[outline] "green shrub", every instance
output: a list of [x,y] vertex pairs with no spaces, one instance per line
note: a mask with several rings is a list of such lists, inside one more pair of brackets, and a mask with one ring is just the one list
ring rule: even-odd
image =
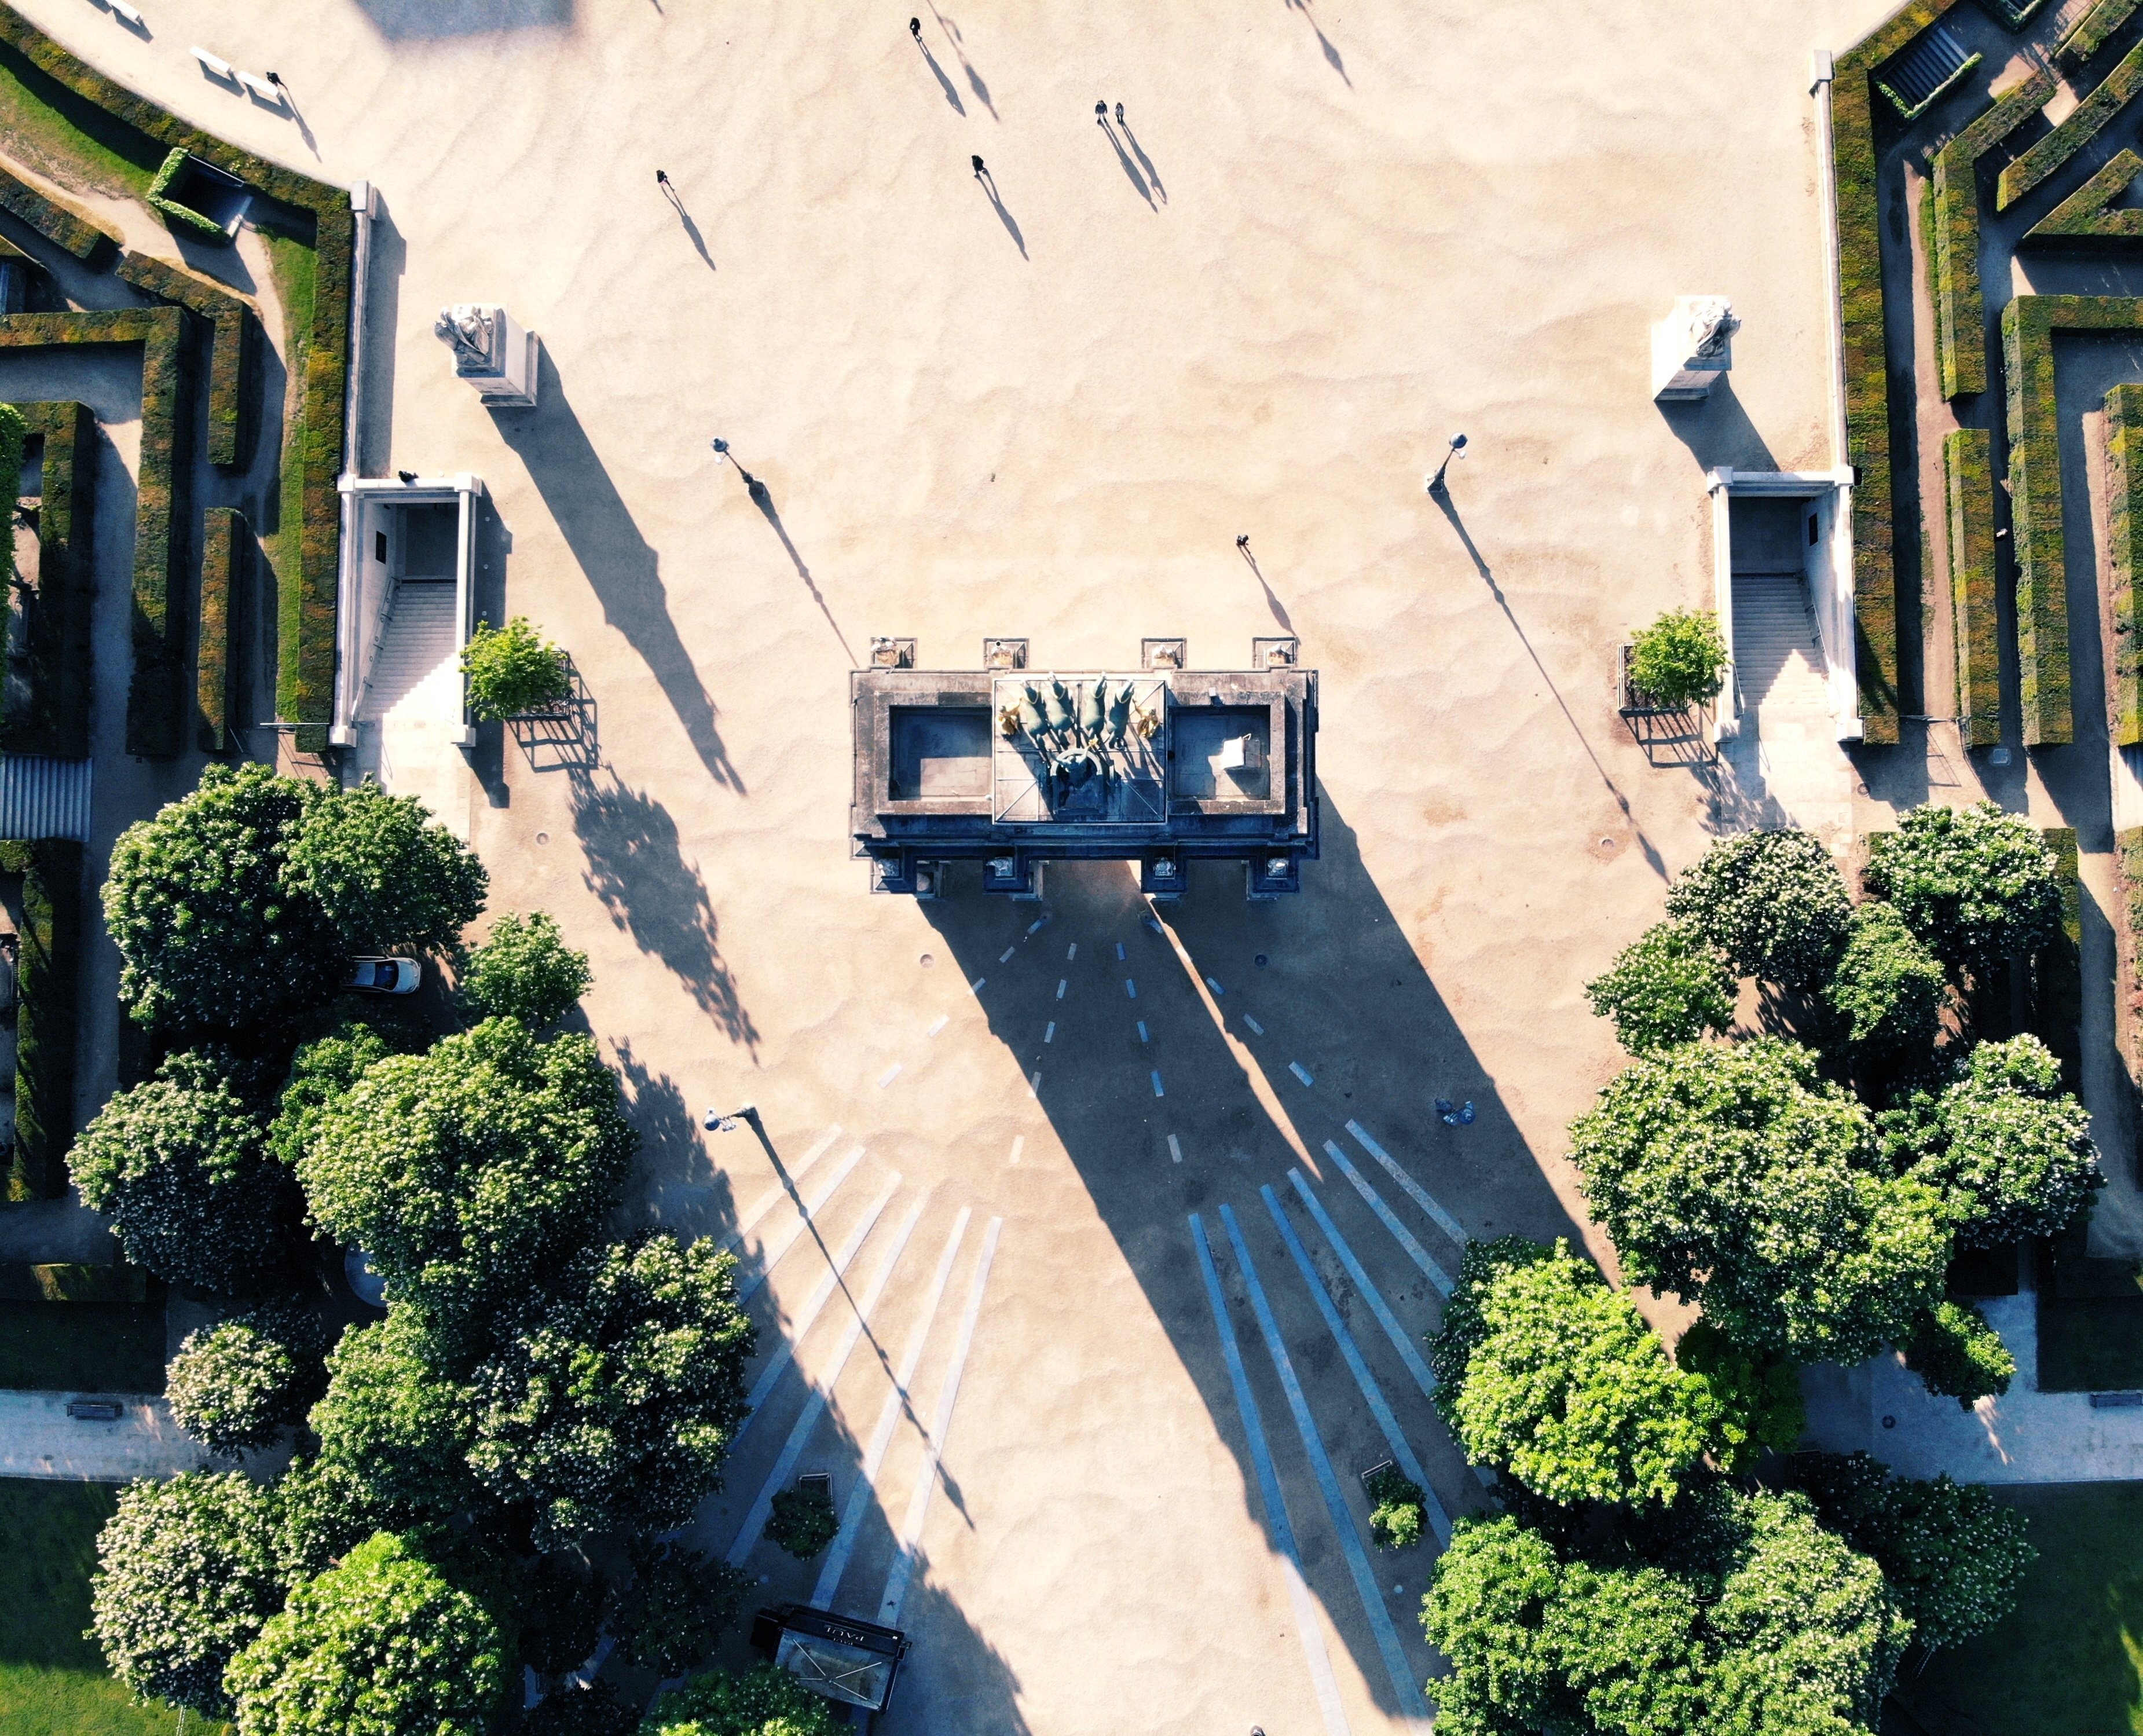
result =
[[1739,834],[1720,839],[1676,879],[1667,894],[1667,913],[1705,936],[1740,975],[1755,977],[1798,991],[1813,991],[1827,980],[1846,939],[1852,910],[1842,876],[1822,842],[1804,831],[1782,829]]
[[1935,1044],[1947,983],[1942,962],[1913,933],[1893,905],[1873,900],[1854,909],[1847,942],[1823,994],[1841,1024],[1844,1040],[1863,1054],[1887,1058],[1913,1056],[1931,1051]]
[[1957,703],[1961,731],[1967,747],[1994,746],[2000,739],[2000,637],[1997,610],[1997,568],[1990,433],[1982,429],[1957,429],[1945,437],[1943,451],[1948,514],[1948,560],[1956,659]]
[[799,1560],[808,1560],[823,1551],[839,1533],[839,1517],[829,1492],[822,1486],[799,1484],[775,1493],[764,1536]]
[[2052,73],[2041,69],[1997,97],[1992,106],[1962,129],[1936,156],[1930,195],[1933,299],[1943,395],[1949,399],[1982,392],[1987,386],[1985,312],[1978,265],[1981,216],[1978,168],[1985,156],[2041,111],[2054,91]]
[[210,507],[204,511],[203,546],[195,690],[199,744],[205,752],[220,753],[228,750],[232,740],[231,696],[231,606],[244,582],[240,564],[250,542],[243,517],[235,507]]
[[2106,400],[2109,497],[2109,612],[2114,635],[2111,652],[2113,741],[2116,746],[2143,745],[2143,386],[2125,382],[2110,390]]
[[20,576],[34,593],[35,603],[24,614],[10,652],[22,660],[21,680],[0,684],[0,749],[61,759],[87,758],[92,655],[90,629],[96,581],[90,558],[97,438],[94,413],[79,403],[33,403],[19,406],[29,433],[43,438],[36,571]]
[[1977,1306],[1944,1300],[1923,1311],[1915,1318],[1902,1347],[1907,1366],[1920,1376],[1929,1392],[1954,1397],[1967,1411],[1979,1397],[2006,1393],[2017,1372],[2016,1360]]
[[832,1704],[805,1688],[795,1677],[770,1663],[760,1663],[742,1675],[717,1669],[657,1698],[642,1726],[643,1736],[834,1736],[840,1728]]
[[560,1021],[582,997],[592,981],[586,953],[564,946],[553,918],[540,911],[525,917],[507,912],[496,919],[486,940],[473,952],[464,985],[468,998],[486,1014],[517,1017],[532,1029],[545,1029]]
[[1927,804],[1902,815],[1898,830],[1873,837],[1864,879],[1868,893],[1893,904],[1907,925],[1951,970],[1981,986],[2013,955],[2032,955],[2059,933],[2063,897],[2053,858],[2040,833],[2022,816],[2006,814],[1990,802],[1961,809]]
[[1736,982],[1720,951],[1691,923],[1670,921],[1656,924],[1620,954],[1609,971],[1586,985],[1586,992],[1596,1014],[1612,1020],[1621,1045],[1631,1053],[1641,1053],[1695,1040],[1708,1030],[1724,1031],[1733,1022]]
[[166,1387],[175,1419],[190,1434],[218,1453],[233,1457],[274,1443],[285,1425],[299,1422],[326,1387],[322,1361],[328,1344],[318,1311],[297,1298],[269,1301],[232,1318],[189,1333],[170,1366]]
[[146,193],[146,202],[176,229],[191,233],[195,238],[226,245],[231,239],[222,225],[173,197],[172,190],[186,174],[191,161],[183,147],[170,151],[152,181]]
[[525,617],[514,616],[502,631],[480,621],[463,650],[462,662],[470,713],[481,720],[496,721],[517,716],[567,699],[572,692],[569,662],[562,650],[543,640]]
[[1805,1426],[1805,1410],[1794,1363],[1744,1350],[1710,1323],[1700,1319],[1685,1331],[1675,1350],[1677,1367],[1703,1379],[1718,1407],[1713,1456],[1721,1470],[1734,1473],[1752,1467],[1765,1451],[1782,1454],[1794,1447]]
[[1679,710],[1714,698],[1721,689],[1730,660],[1715,614],[1708,610],[1666,611],[1634,637],[1630,670],[1631,687],[1656,706]]
[[116,245],[119,239],[85,209],[44,194],[9,173],[0,170],[0,208],[3,208],[65,251],[86,263],[95,263],[106,249]]
[[10,1199],[56,1197],[66,1186],[66,1163],[75,1138],[75,1056],[78,1038],[78,981],[82,967],[82,845],[69,839],[0,844],[0,872],[22,874],[23,922],[18,937],[16,1025],[15,1134],[7,1188]]
[[241,424],[246,405],[246,374],[252,322],[248,304],[214,282],[148,256],[128,251],[121,255],[113,274],[151,297],[188,309],[208,324],[211,336],[208,402],[208,460],[217,467],[235,467],[240,461]]
[[1419,1541],[1426,1525],[1425,1494],[1420,1487],[1394,1466],[1387,1466],[1366,1481],[1366,1491],[1373,1505],[1369,1522],[1372,1536],[1380,1549],[1393,1550],[1409,1547]]
[[631,1664],[656,1671],[666,1680],[705,1664],[735,1620],[751,1580],[741,1570],[676,1542],[653,1543],[641,1538],[629,1546],[633,1578],[619,1598],[608,1625],[621,1655]]
[[2080,65],[2095,55],[2128,20],[2143,0],[2097,0],[2061,40],[2056,47],[2057,57],[2065,65]]
[[2140,44],[2118,62],[2064,120],[2004,169],[1997,184],[1996,210],[2006,210],[2058,171],[2097,135],[2143,88],[2143,44]]

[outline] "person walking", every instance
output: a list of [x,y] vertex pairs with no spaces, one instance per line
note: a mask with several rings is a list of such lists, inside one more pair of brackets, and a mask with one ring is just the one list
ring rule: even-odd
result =
[[1119,126],[1125,125],[1124,105],[1120,101],[1115,106],[1115,118]]
[[921,23],[918,17],[912,17],[910,22],[911,36],[920,44]]
[[971,160],[974,175],[978,179],[983,178],[987,173],[983,158],[979,155],[973,155]]
[[665,171],[658,167],[655,172],[655,178],[658,185],[666,188],[671,185]]

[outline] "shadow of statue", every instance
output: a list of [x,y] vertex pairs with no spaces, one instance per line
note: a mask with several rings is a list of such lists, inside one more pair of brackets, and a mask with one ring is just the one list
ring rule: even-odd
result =
[[423,40],[543,29],[562,32],[574,27],[576,9],[574,0],[357,0],[358,8],[382,35],[390,40]]
[[642,951],[660,958],[730,1038],[756,1056],[760,1036],[719,948],[719,926],[705,883],[682,853],[677,827],[665,809],[647,794],[630,789],[611,774],[606,784],[592,777],[576,776],[572,822],[588,865],[582,877],[620,929],[631,934]]
[[606,621],[619,631],[642,657],[680,720],[701,764],[716,782],[741,794],[745,787],[720,738],[714,706],[669,612],[656,552],[646,542],[571,406],[550,351],[541,349],[537,409],[497,411],[493,419],[506,443],[517,453],[601,605]]

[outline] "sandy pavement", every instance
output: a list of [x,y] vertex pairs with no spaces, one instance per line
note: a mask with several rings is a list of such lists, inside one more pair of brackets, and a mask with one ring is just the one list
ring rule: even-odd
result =
[[[1287,1175],[1299,1170],[1405,1333],[1433,1323],[1435,1283],[1325,1150],[1332,1140],[1435,1267],[1457,1249],[1346,1125],[1352,1120],[1468,1230],[1601,1238],[1581,1223],[1561,1135],[1618,1060],[1579,991],[1645,923],[1726,811],[1704,777],[1649,767],[1611,711],[1615,645],[1664,607],[1710,600],[1707,465],[1828,466],[1811,47],[1845,45],[1884,10],[1873,2],[1740,8],[1730,35],[1665,4],[1076,5],[922,4],[923,50],[899,9],[695,7],[675,0],[326,0],[298,9],[161,2],[146,43],[74,0],[29,0],[33,17],[101,66],[247,146],[383,192],[365,465],[482,474],[496,501],[490,583],[571,650],[598,704],[599,771],[537,770],[512,740],[480,749],[468,816],[502,908],[548,908],[596,962],[590,1021],[620,1063],[649,1141],[633,1215],[724,1233],[786,1173],[841,1180],[754,1304],[792,1325],[895,1171],[900,1180],[796,1359],[818,1381],[906,1214],[923,1209],[819,1425],[789,1459],[852,1487],[911,1332],[930,1326],[835,1600],[876,1613],[913,1515],[918,1565],[898,1611],[915,1643],[893,1732],[1384,1731],[1432,1664],[1412,1616],[1430,1553],[1353,1560],[1356,1472],[1386,1454],[1378,1425],[1260,1194],[1273,1186],[1446,1507],[1478,1499],[1472,1479]],[[873,899],[846,849],[847,671],[872,633],[916,635],[926,667],[971,665],[985,634],[1027,634],[1040,667],[1121,668],[1144,634],[1186,634],[1195,666],[1239,665],[1253,635],[1292,629],[1323,677],[1324,853],[1294,901],[1246,908],[1232,876],[1205,874],[1158,934],[1118,868],[1058,874],[1044,906]],[[544,338],[542,409],[492,416],[456,381],[428,324],[443,302],[497,298]],[[1731,393],[1671,422],[1649,402],[1647,329],[1678,293],[1727,293],[1744,320]],[[1195,1252],[1190,1214],[1205,1234],[1309,1596],[1304,1635]],[[806,1402],[796,1369],[774,1384],[698,1534],[725,1549]],[[931,1501],[913,1501],[992,1220],[1002,1219]],[[191,42],[288,82],[304,129],[203,82]],[[1228,1228],[1253,1260],[1311,1432],[1305,1440]],[[750,1098],[769,1135],[701,1138],[696,1111]],[[1421,482],[1457,429],[1472,441],[1442,511]],[[751,1551],[768,1595],[807,1596],[818,1572]],[[706,444],[720,433],[771,492],[764,513]],[[794,1207],[777,1204],[745,1243],[780,1246]],[[971,1212],[934,1310],[930,1288],[961,1210]],[[1434,1096],[1473,1101],[1472,1126],[1438,1123]]]

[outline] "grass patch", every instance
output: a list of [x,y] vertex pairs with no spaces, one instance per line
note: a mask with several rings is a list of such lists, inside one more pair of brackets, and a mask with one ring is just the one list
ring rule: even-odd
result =
[[162,1393],[165,1383],[165,1319],[161,1303],[145,1304],[0,1301],[0,1387],[68,1391]]
[[274,531],[258,538],[265,556],[275,574],[277,623],[279,711],[297,678],[297,655],[302,616],[302,530],[304,499],[304,386],[311,344],[318,257],[310,240],[280,228],[262,225],[258,230],[266,245],[283,324],[285,393],[278,510]]
[[2042,1294],[2038,1302],[2038,1382],[2042,1390],[2066,1392],[2143,1390],[2143,1296],[2062,1298]]
[[2039,1559],[2027,1570],[2017,1608],[2002,1623],[1964,1646],[1934,1655],[1918,1683],[1954,1708],[1966,1709],[1984,1736],[2112,1736],[2143,1726],[2143,1703],[2135,1659],[2143,1650],[2143,1483],[1997,1488],[1995,1497],[2025,1515]]
[[[116,1507],[116,1492],[109,1485],[0,1478],[0,1736],[171,1736],[179,1720],[172,1708],[137,1704],[126,1688],[107,1674],[95,1643],[83,1636],[89,1620],[89,1583],[97,1533]],[[205,1736],[225,1729],[188,1718],[187,1729]]]
[[0,146],[28,166],[61,182],[101,190],[116,185],[143,201],[165,151],[134,129],[83,99],[11,49],[0,49]]

